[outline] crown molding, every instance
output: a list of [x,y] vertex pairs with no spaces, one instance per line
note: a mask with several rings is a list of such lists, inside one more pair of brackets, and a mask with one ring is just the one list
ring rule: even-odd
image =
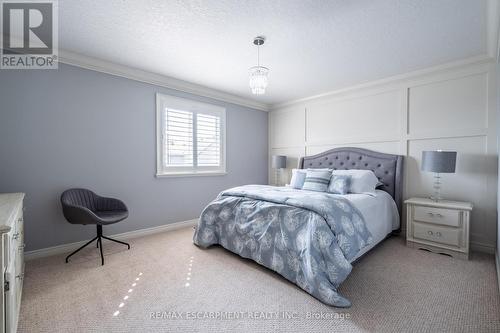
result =
[[409,72],[377,80],[370,81],[356,85],[326,92],[319,94],[283,103],[276,104],[272,104],[270,111],[276,110],[285,107],[291,106],[320,98],[331,97],[355,91],[360,89],[375,88],[378,86],[390,84],[397,84],[403,81],[408,80],[416,79],[422,76],[427,75],[436,74],[447,71],[470,65],[475,65],[486,64],[495,62],[495,58],[485,54],[456,61],[446,63],[436,66],[430,67],[423,69]]
[[61,63],[129,79],[184,92],[250,108],[262,111],[270,111],[270,105],[258,102],[242,97],[200,85],[166,76],[122,65],[69,51],[60,49],[59,51],[58,60]]

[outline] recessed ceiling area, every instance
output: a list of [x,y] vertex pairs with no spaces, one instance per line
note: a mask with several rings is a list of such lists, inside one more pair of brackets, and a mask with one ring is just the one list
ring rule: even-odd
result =
[[[131,1],[115,0],[59,1],[59,45],[60,49],[187,81],[267,104],[277,104],[326,92],[365,82],[487,53],[487,0],[379,0],[280,0],[268,1],[208,0],[204,1],[168,0]],[[267,41],[261,49],[261,64],[270,69],[269,84],[265,95],[252,95],[248,83],[248,68],[257,64],[256,48],[252,43],[254,36],[264,35]]]

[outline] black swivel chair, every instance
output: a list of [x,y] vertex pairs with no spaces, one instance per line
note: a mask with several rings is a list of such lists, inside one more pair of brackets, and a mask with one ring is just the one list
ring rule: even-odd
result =
[[96,224],[97,228],[97,236],[76,250],[66,257],[66,263],[68,263],[69,258],[96,240],[97,240],[97,246],[100,250],[102,265],[104,265],[104,259],[102,247],[102,238],[126,245],[130,250],[130,244],[103,236],[102,230],[102,226],[119,222],[128,217],[128,210],[124,203],[117,199],[102,197],[89,190],[76,188],[67,190],[61,194],[61,201],[63,209],[63,214],[68,222],[74,224]]

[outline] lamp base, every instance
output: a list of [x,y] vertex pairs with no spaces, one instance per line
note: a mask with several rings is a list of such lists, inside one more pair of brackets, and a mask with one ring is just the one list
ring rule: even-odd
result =
[[274,185],[277,186],[281,186],[281,169],[276,168],[275,171],[275,178]]
[[428,198],[435,202],[438,202],[443,200],[444,199],[440,196],[439,196],[432,195]]
[[430,196],[430,199],[436,202],[437,202],[443,199],[440,194],[441,188],[441,177],[439,173],[435,173],[434,180],[434,184],[433,186],[434,190],[434,194]]

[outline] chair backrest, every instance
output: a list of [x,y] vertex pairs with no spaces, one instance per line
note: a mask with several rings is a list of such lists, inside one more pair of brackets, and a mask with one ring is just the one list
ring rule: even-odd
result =
[[98,196],[93,192],[87,189],[77,188],[69,189],[63,192],[61,196],[61,202],[63,206],[72,206],[83,207],[88,209],[94,212],[96,211],[97,200]]

